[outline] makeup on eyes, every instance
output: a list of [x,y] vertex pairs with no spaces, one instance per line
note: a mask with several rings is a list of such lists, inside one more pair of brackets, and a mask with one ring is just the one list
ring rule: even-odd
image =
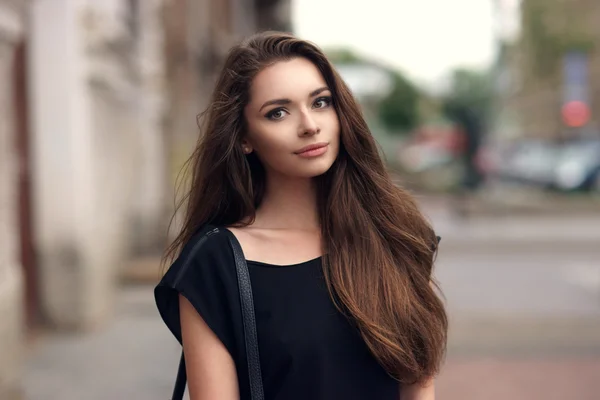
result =
[[[289,113],[286,109],[282,107],[279,107],[272,110],[265,114],[265,118],[275,121],[279,120],[283,118],[283,116],[282,116],[278,118],[274,118],[274,115],[280,112],[284,112]],[[313,107],[316,102],[323,101],[327,103],[322,107],[318,107],[317,109],[323,109],[328,107],[332,105],[332,96],[319,96],[313,103]],[[288,104],[292,102],[286,99],[282,99],[282,101],[285,100],[287,105]]]

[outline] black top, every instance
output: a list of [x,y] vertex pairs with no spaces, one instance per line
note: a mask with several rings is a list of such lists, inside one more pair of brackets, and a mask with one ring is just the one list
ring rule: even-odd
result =
[[[394,399],[399,400],[399,383],[388,375],[371,354],[356,328],[334,306],[324,280],[321,258],[293,265],[278,266],[252,261],[247,261],[252,283],[265,400]],[[233,254],[225,233],[219,232],[209,236],[194,255],[190,251],[203,235],[197,235],[192,238],[155,289],[156,303],[163,320],[177,339],[181,342],[178,300],[179,292],[186,297],[229,351],[236,365],[242,400],[250,399],[248,376],[240,303]]]

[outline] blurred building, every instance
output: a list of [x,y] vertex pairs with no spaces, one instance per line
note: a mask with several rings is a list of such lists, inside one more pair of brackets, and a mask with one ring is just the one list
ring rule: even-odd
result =
[[494,30],[497,51],[496,58],[492,71],[492,75],[495,80],[493,87],[495,92],[496,100],[492,113],[491,129],[498,140],[503,140],[518,137],[522,134],[518,121],[518,114],[510,100],[516,93],[519,88],[518,84],[516,63],[514,59],[514,47],[520,35],[520,0],[494,0],[495,23]]
[[510,135],[557,140],[567,139],[585,134],[597,132],[599,119],[598,110],[600,103],[600,2],[589,0],[572,0],[567,2],[558,0],[496,0],[499,44],[499,62],[498,87],[500,95],[499,107],[505,122],[504,128],[510,130]]
[[161,225],[165,185],[161,177],[165,166],[161,128],[162,102],[161,42],[156,36],[159,23],[160,2],[109,0],[101,1],[58,0],[50,2],[32,2],[30,7],[27,64],[29,89],[30,149],[32,187],[33,241],[35,248],[35,271],[38,284],[40,313],[50,324],[62,327],[81,329],[94,327],[110,316],[115,285],[119,272],[133,247],[155,242]]
[[[174,173],[192,150],[197,137],[196,116],[206,105],[214,80],[227,48],[243,36],[258,30],[274,29],[290,31],[290,0],[60,0],[46,1],[0,0],[0,80],[7,83],[0,87],[0,305],[0,399],[17,386],[28,334],[38,326],[83,330],[97,328],[110,318],[120,275],[127,260],[140,254],[159,253],[164,249],[166,227],[172,211]],[[158,265],[152,265],[154,275],[158,273]]]
[[291,20],[291,0],[170,0],[166,2],[163,16],[166,29],[165,43],[168,109],[165,124],[170,140],[170,182],[175,182],[183,164],[188,158],[196,143],[198,128],[199,116],[206,107],[218,72],[228,49],[241,38],[257,31],[271,30],[292,31]]
[[12,395],[16,390],[23,358],[23,348],[22,341],[24,309],[24,291],[23,268],[20,250],[20,216],[19,199],[22,175],[24,166],[20,164],[19,154],[23,124],[22,78],[20,69],[23,51],[22,45],[24,38],[24,20],[27,1],[17,0],[1,0],[0,5],[0,83],[0,165],[0,398],[6,398]]

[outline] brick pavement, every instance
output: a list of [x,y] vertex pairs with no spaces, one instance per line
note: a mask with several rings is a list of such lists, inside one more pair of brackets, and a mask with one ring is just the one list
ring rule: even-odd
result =
[[441,400],[594,400],[600,399],[600,358],[565,358],[511,359],[486,358],[464,359],[448,359],[446,364],[437,382],[437,397]]

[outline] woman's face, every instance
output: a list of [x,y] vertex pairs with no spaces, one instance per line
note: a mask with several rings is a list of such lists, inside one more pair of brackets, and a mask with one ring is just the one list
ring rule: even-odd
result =
[[311,178],[325,173],[331,166],[337,157],[339,148],[339,121],[332,102],[332,94],[320,72],[313,63],[303,58],[297,58],[287,61],[281,61],[267,67],[257,74],[252,83],[250,90],[250,101],[244,110],[248,131],[242,142],[243,149],[246,153],[254,151],[264,166],[268,174],[278,174],[293,178]]

